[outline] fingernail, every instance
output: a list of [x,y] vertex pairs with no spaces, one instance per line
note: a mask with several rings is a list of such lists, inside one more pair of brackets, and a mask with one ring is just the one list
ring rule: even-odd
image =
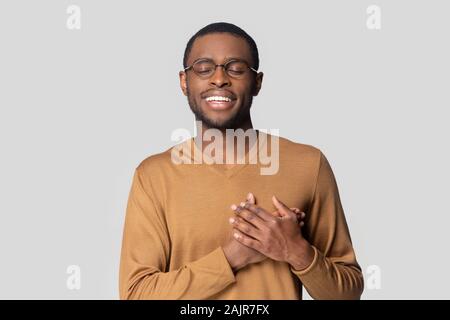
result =
[[232,204],[231,207],[232,210],[236,210],[237,208],[238,207],[234,204]]
[[229,220],[230,223],[234,223],[235,221],[236,220],[232,217],[230,217]]
[[234,232],[234,237],[237,238],[239,238],[239,234],[235,233]]
[[241,202],[240,205],[241,207],[245,207],[246,203],[245,202]]

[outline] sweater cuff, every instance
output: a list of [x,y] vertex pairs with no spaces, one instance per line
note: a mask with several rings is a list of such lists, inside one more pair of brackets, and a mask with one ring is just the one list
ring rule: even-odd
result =
[[235,276],[221,246],[220,246],[215,249],[205,256],[194,262],[193,261],[193,266],[198,267],[207,273],[211,275],[215,275],[217,279],[216,285],[221,284],[225,287],[226,286],[236,281]]
[[236,281],[235,275],[227,258],[223,250],[223,248],[224,247],[220,246],[214,251],[217,251],[217,255],[218,255],[217,259],[222,267],[224,271],[224,273],[227,278],[231,283]]
[[314,256],[313,260],[309,266],[303,269],[299,270],[294,269],[291,265],[290,268],[290,270],[295,274],[300,277],[301,276],[307,275],[307,274],[312,272],[317,266],[319,258],[319,252],[317,248],[315,246],[311,245],[314,251]]

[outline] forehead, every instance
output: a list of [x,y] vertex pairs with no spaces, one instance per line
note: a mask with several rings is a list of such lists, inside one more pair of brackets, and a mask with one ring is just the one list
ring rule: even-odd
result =
[[215,33],[209,34],[200,37],[195,40],[188,58],[187,63],[189,64],[200,58],[208,58],[212,59],[217,63],[221,63],[226,60],[232,58],[240,58],[252,63],[250,48],[247,42],[243,38],[227,33]]

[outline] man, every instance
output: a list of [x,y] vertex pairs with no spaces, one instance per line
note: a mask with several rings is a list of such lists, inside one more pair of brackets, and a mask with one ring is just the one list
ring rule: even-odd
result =
[[[196,118],[198,127],[197,136],[161,153],[148,157],[136,168],[128,201],[122,247],[120,271],[120,298],[125,299],[302,299],[302,284],[314,299],[359,299],[363,290],[363,277],[356,259],[333,172],[324,154],[313,146],[298,143],[253,129],[250,112],[253,97],[257,95],[262,85],[263,73],[258,71],[259,59],[256,44],[248,34],[237,26],[226,23],[213,23],[198,31],[188,42],[184,57],[184,70],[179,73],[181,87]],[[229,129],[251,132],[258,138],[252,142],[250,138],[236,145],[226,138],[212,156],[206,152],[212,139],[203,139],[208,131],[227,135]],[[261,174],[262,163],[254,158],[262,153],[262,148],[269,148],[272,153],[279,153],[277,171],[270,174]],[[214,160],[223,160],[231,152],[232,157],[245,162],[227,161],[226,165]],[[183,158],[189,162],[174,161],[174,151],[183,151]],[[302,218],[306,217],[302,229],[298,223],[297,214]],[[239,148],[246,150],[239,156]]]

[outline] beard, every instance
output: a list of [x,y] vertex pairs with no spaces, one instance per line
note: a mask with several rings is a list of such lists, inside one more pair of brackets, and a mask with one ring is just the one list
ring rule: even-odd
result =
[[187,87],[187,93],[188,103],[192,112],[193,112],[197,121],[201,121],[203,126],[205,126],[208,128],[213,128],[221,130],[230,129],[236,129],[241,127],[244,123],[250,119],[250,108],[252,104],[253,97],[251,96],[243,101],[237,112],[231,115],[228,119],[218,120],[213,119],[206,114],[196,102],[194,98],[191,94],[188,85]]

